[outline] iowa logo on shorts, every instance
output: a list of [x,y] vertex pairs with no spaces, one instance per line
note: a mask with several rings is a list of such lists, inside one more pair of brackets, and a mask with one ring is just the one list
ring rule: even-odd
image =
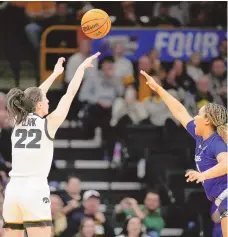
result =
[[44,204],[45,203],[50,203],[50,202],[49,198],[45,197],[43,199]]

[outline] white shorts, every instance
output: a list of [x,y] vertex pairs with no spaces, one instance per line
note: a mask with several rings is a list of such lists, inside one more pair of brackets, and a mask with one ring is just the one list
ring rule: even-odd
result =
[[50,190],[46,180],[42,180],[33,178],[11,178],[11,179],[6,188],[5,193],[5,197],[3,205],[3,214],[4,224],[3,228],[20,229],[24,229],[29,227],[52,226],[51,210],[50,195]]

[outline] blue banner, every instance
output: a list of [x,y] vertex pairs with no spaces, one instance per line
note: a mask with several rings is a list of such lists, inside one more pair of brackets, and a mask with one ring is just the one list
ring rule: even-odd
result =
[[200,52],[202,56],[202,61],[209,61],[213,58],[219,55],[218,47],[221,41],[226,38],[226,31],[220,30],[211,30],[189,29],[168,30],[168,29],[130,29],[112,29],[110,33],[106,37],[97,40],[93,40],[93,53],[99,51],[104,55],[112,55],[112,48],[115,43],[121,41],[125,46],[126,51],[125,56],[133,61],[139,60],[139,57],[148,53],[150,49],[155,48],[159,50],[160,54],[160,60],[166,62],[170,62],[177,58],[179,58],[185,61],[189,60],[190,55],[194,52]]

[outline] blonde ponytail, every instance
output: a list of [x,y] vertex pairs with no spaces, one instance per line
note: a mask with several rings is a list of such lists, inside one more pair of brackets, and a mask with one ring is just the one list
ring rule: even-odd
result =
[[222,138],[226,143],[227,145],[228,141],[228,125],[226,122],[226,124],[218,126],[217,127],[217,132]]
[[227,115],[227,111],[225,107],[221,105],[212,103],[207,103],[209,104],[205,105],[205,113],[214,127],[216,127],[217,132],[225,142],[227,145],[228,139],[227,137],[228,135]]

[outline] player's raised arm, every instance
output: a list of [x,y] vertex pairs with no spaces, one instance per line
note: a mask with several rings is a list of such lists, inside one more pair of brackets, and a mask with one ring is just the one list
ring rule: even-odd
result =
[[59,58],[54,68],[53,73],[38,87],[46,94],[53,83],[58,76],[62,74],[64,70],[63,63],[65,62],[65,58],[61,57],[62,58]]
[[140,73],[146,77],[147,81],[147,83],[152,90],[156,91],[168,107],[171,112],[176,119],[179,120],[182,125],[186,128],[187,124],[193,119],[188,112],[184,106],[175,98],[171,95],[159,85],[158,85],[154,79],[145,72],[141,70]]
[[57,107],[51,114],[47,116],[48,122],[48,128],[50,135],[54,137],[55,134],[57,130],[62,123],[65,119],[67,115],[72,102],[81,84],[85,69],[93,67],[92,61],[98,57],[101,54],[98,52],[85,60],[78,68],[76,71],[74,76],[69,85],[66,93],[61,99]]

